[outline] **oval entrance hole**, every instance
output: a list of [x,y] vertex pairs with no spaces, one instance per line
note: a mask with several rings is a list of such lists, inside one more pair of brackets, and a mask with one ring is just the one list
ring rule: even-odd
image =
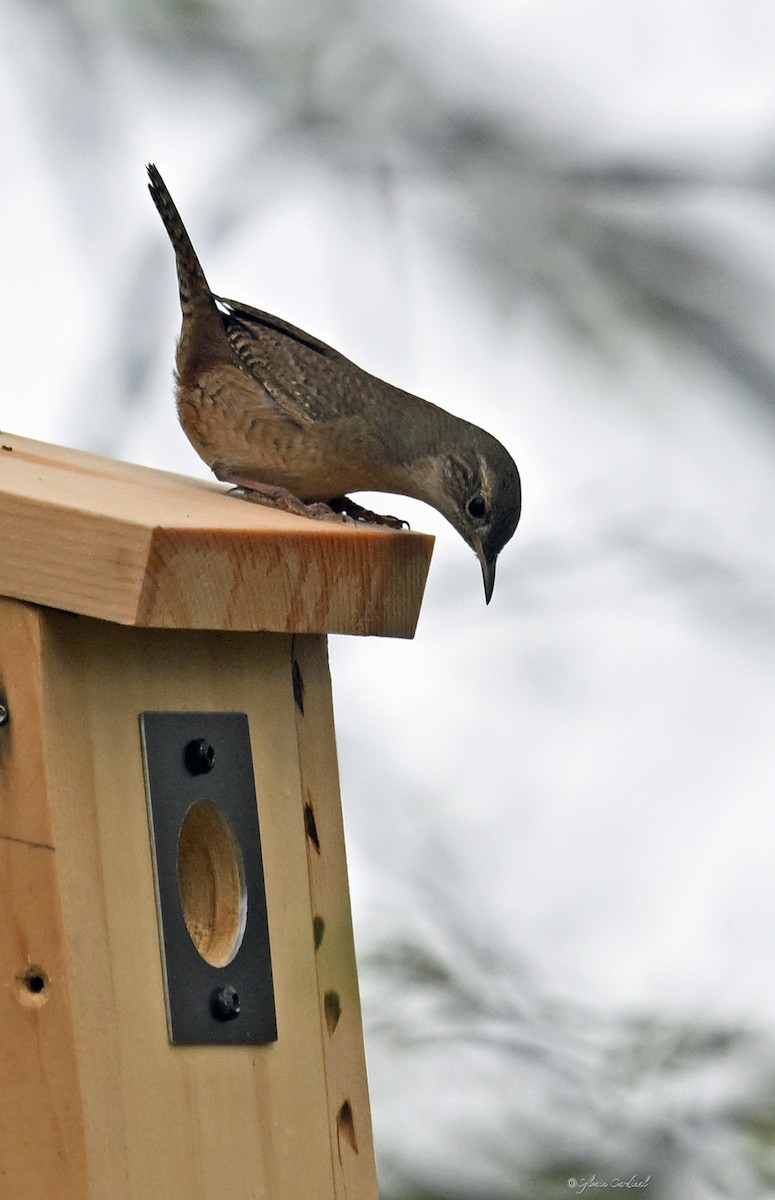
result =
[[177,871],[178,888],[184,920],[189,934],[199,954],[212,966],[223,967],[232,961],[238,950],[244,933],[247,915],[247,900],[242,853],[230,823],[225,815],[211,802],[203,799],[196,802],[190,807],[182,823],[178,842]]

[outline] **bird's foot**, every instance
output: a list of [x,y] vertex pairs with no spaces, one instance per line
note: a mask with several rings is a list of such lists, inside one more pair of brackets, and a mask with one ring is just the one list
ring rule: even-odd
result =
[[347,496],[342,496],[329,499],[327,506],[335,513],[340,514],[353,520],[370,524],[383,525],[396,530],[409,529],[409,523],[399,518],[388,515],[382,515],[374,512],[358,504]]
[[256,503],[296,515],[319,519],[325,519],[341,521],[345,518],[341,512],[322,502],[306,503],[295,496],[288,490],[279,486],[258,484],[240,485],[233,487],[229,494]]

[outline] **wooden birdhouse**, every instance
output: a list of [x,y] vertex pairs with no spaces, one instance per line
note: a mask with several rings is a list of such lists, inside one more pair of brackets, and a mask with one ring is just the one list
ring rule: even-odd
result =
[[416,625],[433,539],[411,533],[298,518],[226,496],[219,486],[4,435],[0,452],[0,1195],[6,1200],[364,1200],[377,1196],[325,637],[328,632],[411,637]]

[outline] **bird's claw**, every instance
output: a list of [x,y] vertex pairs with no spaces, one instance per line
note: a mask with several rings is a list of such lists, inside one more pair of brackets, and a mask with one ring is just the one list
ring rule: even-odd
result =
[[341,521],[347,518],[324,502],[304,502],[285,489],[277,487],[250,487],[239,485],[231,488],[229,494],[249,501],[296,515],[312,518]]
[[286,489],[275,485],[254,484],[239,484],[231,489],[231,494],[243,499],[297,515],[318,519],[346,521],[385,526],[395,530],[409,529],[409,523],[402,519],[388,515],[381,515],[358,504],[347,496],[333,497],[326,502],[320,501],[304,502]]
[[386,526],[395,530],[410,529],[409,522],[393,516],[379,514],[358,504],[346,496],[332,498],[328,502],[328,506],[334,513],[338,513],[357,522]]

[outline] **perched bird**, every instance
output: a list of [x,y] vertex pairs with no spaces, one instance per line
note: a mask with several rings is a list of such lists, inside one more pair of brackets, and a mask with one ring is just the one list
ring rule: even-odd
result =
[[148,165],[149,189],[175,250],[183,323],[176,356],[176,396],[179,421],[192,445],[218,478],[245,490],[250,497],[313,516],[342,512],[375,518],[348,499],[347,493],[362,491],[397,493],[420,499],[437,509],[475,551],[482,567],[486,602],[492,597],[497,556],[513,534],[521,514],[521,489],[518,468],[502,444],[482,429],[367,373],[331,347],[279,318],[212,293],[183,222],[155,165]]

